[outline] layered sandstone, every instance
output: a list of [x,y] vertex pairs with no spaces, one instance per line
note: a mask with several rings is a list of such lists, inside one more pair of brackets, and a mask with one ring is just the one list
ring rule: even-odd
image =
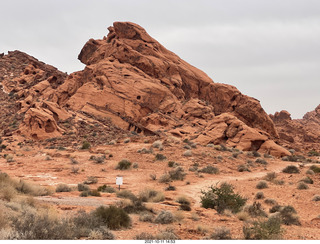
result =
[[[90,39],[83,47],[78,58],[86,65],[85,69],[67,76],[54,68],[31,58],[25,58],[28,62],[18,69],[21,74],[2,81],[5,90],[16,94],[20,108],[20,113],[25,114],[23,122],[20,126],[20,133],[38,139],[60,136],[67,131],[59,126],[59,122],[71,118],[78,118],[82,120],[84,114],[93,117],[108,118],[118,127],[125,130],[131,130],[148,135],[166,136],[171,135],[194,140],[200,143],[221,143],[244,150],[268,150],[271,146],[270,141],[279,137],[273,122],[262,108],[258,100],[244,95],[233,86],[213,82],[204,72],[192,66],[164,47],[149,35],[142,27],[130,22],[115,22],[113,26],[108,28],[110,33],[101,40]],[[278,154],[284,155],[289,153],[285,150]],[[272,144],[272,148],[276,148],[276,144]]]

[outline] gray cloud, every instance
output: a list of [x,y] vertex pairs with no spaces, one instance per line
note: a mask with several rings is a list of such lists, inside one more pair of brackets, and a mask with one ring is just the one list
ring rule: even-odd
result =
[[67,0],[5,0],[0,2],[1,13],[0,18],[0,52],[17,49],[25,52],[64,71],[71,72],[83,69],[83,65],[77,60],[77,56],[85,42],[90,38],[101,38],[108,33],[107,28],[115,21],[131,21],[137,23],[146,29],[148,33],[169,49],[193,65],[203,70],[216,82],[228,83],[235,86],[243,93],[257,98],[268,113],[286,109],[296,118],[313,109],[320,103],[319,98],[320,85],[319,80],[320,54],[320,0],[226,0],[222,1],[214,0],[177,0],[173,1],[139,0],[132,1],[108,0]]

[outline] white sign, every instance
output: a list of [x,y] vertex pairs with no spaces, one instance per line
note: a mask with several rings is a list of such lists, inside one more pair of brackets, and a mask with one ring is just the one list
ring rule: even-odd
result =
[[123,177],[116,177],[116,185],[120,185],[119,186],[123,184]]

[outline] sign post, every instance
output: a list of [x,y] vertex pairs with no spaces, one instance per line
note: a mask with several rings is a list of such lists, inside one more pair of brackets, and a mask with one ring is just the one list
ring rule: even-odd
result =
[[123,183],[123,177],[116,177],[116,185],[120,186],[119,187],[119,191],[120,191],[120,187]]

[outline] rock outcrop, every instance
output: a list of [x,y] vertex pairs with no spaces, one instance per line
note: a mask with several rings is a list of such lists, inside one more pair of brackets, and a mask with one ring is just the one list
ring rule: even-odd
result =
[[287,111],[283,111],[275,113],[275,115],[270,115],[275,124],[279,134],[281,140],[281,144],[289,148],[293,148],[297,151],[304,150],[320,150],[320,144],[319,146],[320,138],[320,105],[312,111],[305,114],[302,119],[291,119],[291,115]]
[[[90,39],[83,47],[78,57],[86,66],[84,70],[73,73],[68,76],[52,67],[44,64],[19,52],[14,52],[4,56],[0,60],[12,56],[22,56],[25,64],[17,69],[20,73],[11,79],[3,79],[2,83],[6,92],[14,92],[20,105],[20,113],[25,114],[23,122],[20,126],[20,133],[38,139],[60,136],[65,130],[59,126],[60,121],[86,114],[92,117],[108,118],[118,127],[125,130],[131,130],[148,135],[173,135],[183,138],[192,139],[200,143],[222,143],[244,150],[277,150],[276,145],[269,142],[279,137],[273,122],[260,105],[259,101],[243,94],[233,86],[213,82],[204,72],[192,66],[164,47],[149,35],[142,27],[130,22],[115,22],[113,26],[108,28],[109,34],[101,40]],[[281,151],[281,155],[288,152]]]

